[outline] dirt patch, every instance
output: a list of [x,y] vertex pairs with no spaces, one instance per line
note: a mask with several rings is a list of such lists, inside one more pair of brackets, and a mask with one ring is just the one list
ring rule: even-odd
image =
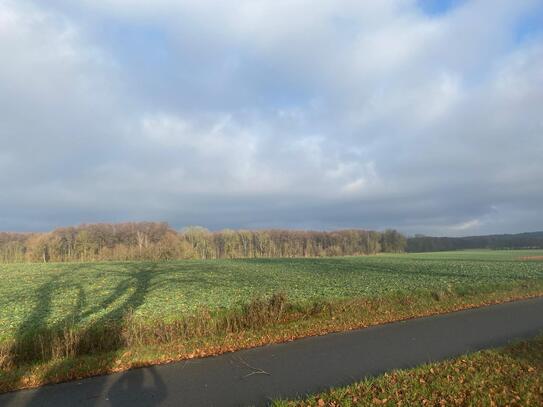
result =
[[519,257],[518,260],[525,261],[543,261],[543,256],[522,256],[524,257]]

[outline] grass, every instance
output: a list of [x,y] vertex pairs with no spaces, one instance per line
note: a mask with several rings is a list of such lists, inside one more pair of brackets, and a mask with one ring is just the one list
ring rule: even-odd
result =
[[158,263],[27,264],[0,265],[0,392],[146,365],[211,354],[306,336],[353,328],[491,303],[543,294],[543,262],[532,260],[543,251],[478,251],[313,259],[268,259],[164,262]]
[[327,392],[296,401],[275,401],[272,407],[293,407],[326,406],[330,407],[373,406],[415,406],[543,406],[543,336],[532,340],[515,344],[502,348],[474,353],[442,362],[424,365],[414,369],[394,371],[375,378],[370,378],[346,387],[332,389]]

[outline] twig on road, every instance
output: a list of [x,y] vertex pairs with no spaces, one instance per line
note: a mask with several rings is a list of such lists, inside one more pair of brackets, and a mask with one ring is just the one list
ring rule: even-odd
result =
[[240,357],[236,357],[231,358],[235,360],[252,371],[244,376],[242,378],[246,378],[250,376],[258,374],[262,374],[270,376],[271,374],[259,368],[252,366]]

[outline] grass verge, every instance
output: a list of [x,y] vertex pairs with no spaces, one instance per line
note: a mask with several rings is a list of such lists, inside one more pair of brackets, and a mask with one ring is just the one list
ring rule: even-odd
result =
[[375,378],[370,378],[349,386],[335,389],[302,400],[290,401],[275,401],[272,407],[306,407],[396,406],[543,406],[543,335],[535,339],[515,344],[503,348],[482,351],[438,363],[428,364],[414,369],[394,371]]
[[0,343],[0,392],[4,392],[125,370],[132,368],[213,355],[266,344],[284,342],[303,337],[353,329],[400,320],[459,310],[484,305],[543,295],[542,287],[528,287],[521,285],[485,292],[464,290],[426,291],[414,292],[410,294],[392,294],[380,297],[339,300],[331,302],[320,301],[304,304],[291,304],[283,294],[277,294],[265,299],[256,299],[239,309],[214,313],[203,310],[187,318],[171,321],[151,321],[137,318],[129,314],[121,321],[109,321],[97,326],[74,328],[70,324],[52,329],[31,332],[15,341]]

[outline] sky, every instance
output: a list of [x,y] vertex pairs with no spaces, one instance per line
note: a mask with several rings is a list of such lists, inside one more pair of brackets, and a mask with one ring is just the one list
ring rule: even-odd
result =
[[175,228],[198,224],[213,230],[225,228],[281,228],[328,230],[354,227],[372,229],[395,228],[405,233],[453,236],[543,230],[543,2],[539,0],[390,0],[370,1],[348,0],[78,0],[0,0],[0,231],[39,231],[84,223],[152,220],[169,222]]

